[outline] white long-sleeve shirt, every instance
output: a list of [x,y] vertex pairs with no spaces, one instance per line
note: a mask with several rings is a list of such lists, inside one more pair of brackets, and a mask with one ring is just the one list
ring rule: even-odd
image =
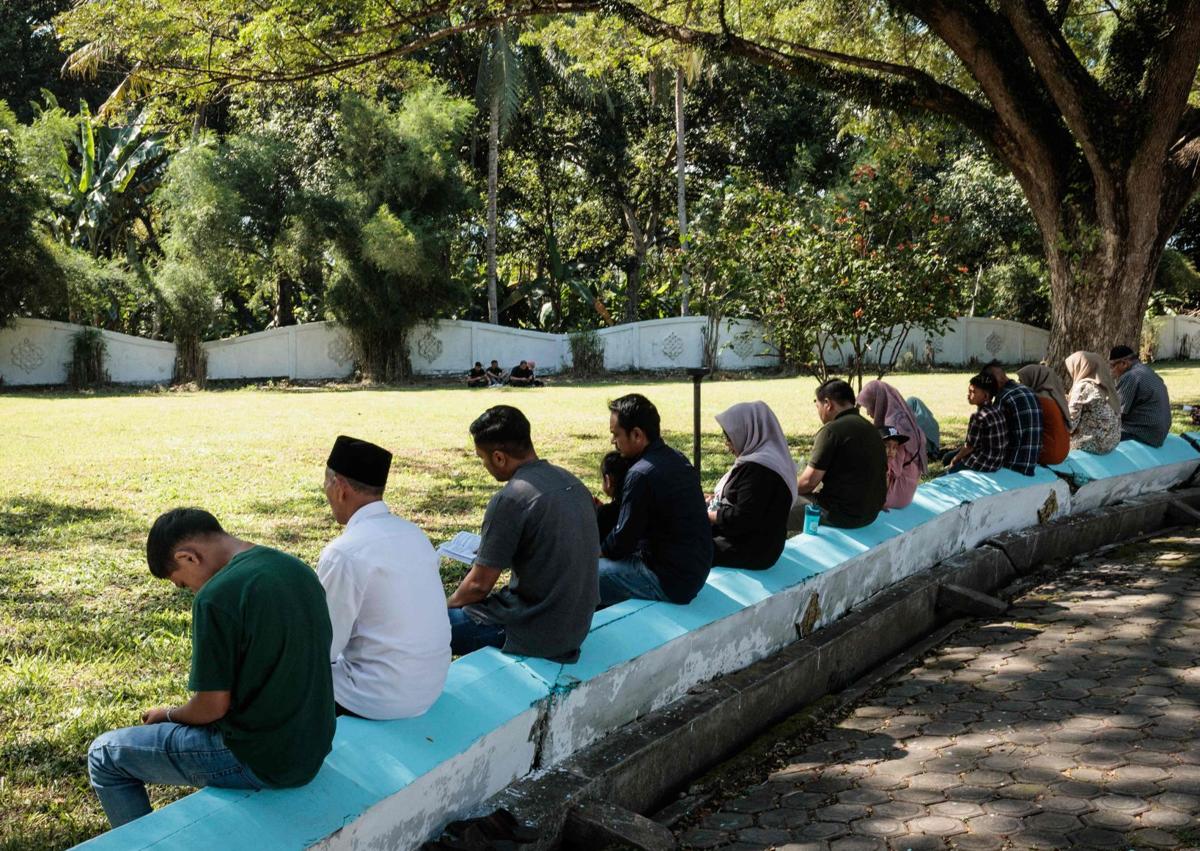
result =
[[334,633],[330,652],[335,698],[341,706],[364,717],[378,720],[417,716],[426,711],[442,692],[450,660],[450,629],[436,553],[426,535],[417,526],[392,514],[383,500],[361,507],[348,521],[343,534],[324,547],[316,571],[324,588]]

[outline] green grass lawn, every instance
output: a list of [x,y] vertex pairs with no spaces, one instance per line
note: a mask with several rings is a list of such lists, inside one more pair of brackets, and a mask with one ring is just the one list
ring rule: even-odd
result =
[[[104,729],[135,724],[143,707],[184,700],[189,656],[190,596],[149,575],[144,559],[145,532],[159,512],[179,504],[205,507],[235,535],[286,550],[314,564],[323,544],[338,533],[320,491],[325,457],[336,434],[345,433],[378,442],[397,454],[388,492],[392,509],[419,524],[437,544],[462,528],[477,529],[487,500],[495,487],[473,454],[466,426],[486,406],[500,402],[521,406],[531,421],[539,454],[570,469],[598,491],[597,463],[609,446],[605,402],[636,384],[662,411],[667,440],[691,456],[692,388],[686,381],[637,381],[584,384],[563,383],[543,389],[253,389],[192,393],[124,392],[83,396],[42,393],[0,395],[0,798],[0,849],[45,849],[73,844],[103,830],[107,824],[87,785],[84,760],[87,743]],[[713,414],[738,401],[764,399],[778,414],[796,454],[807,454],[815,428],[811,378],[706,381],[703,388],[704,484],[710,490],[728,463]],[[970,410],[965,401],[966,373],[893,376],[902,394],[920,396],[941,418],[944,444],[961,438]],[[1200,367],[1167,366],[1162,370],[1176,403],[1200,404]],[[448,589],[461,577],[461,567],[444,563]]]

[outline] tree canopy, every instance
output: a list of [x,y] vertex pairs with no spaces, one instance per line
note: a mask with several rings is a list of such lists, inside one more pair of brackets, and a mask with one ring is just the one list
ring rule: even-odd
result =
[[584,54],[640,55],[645,63],[674,44],[765,65],[859,103],[912,114],[941,116],[971,131],[1004,164],[1020,185],[1039,230],[1051,282],[1055,357],[1073,348],[1101,349],[1116,338],[1135,338],[1160,257],[1180,215],[1200,184],[1200,108],[1197,104],[1197,67],[1200,62],[1200,0],[928,0],[793,1],[728,5],[722,0],[646,3],[629,0],[526,0],[466,6],[444,0],[275,1],[251,11],[231,0],[166,0],[149,8],[136,0],[93,0],[77,5],[62,21],[65,32],[79,44],[71,65],[86,72],[117,63],[127,75],[119,97],[152,90],[191,100],[209,98],[229,86],[320,81],[352,84],[378,80],[417,64],[466,31],[490,29],[518,19],[541,23],[557,16],[557,41]]

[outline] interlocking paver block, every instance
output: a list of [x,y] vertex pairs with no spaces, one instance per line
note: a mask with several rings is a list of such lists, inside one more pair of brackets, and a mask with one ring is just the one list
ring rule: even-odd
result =
[[1173,848],[1191,841],[1200,817],[1200,720],[1195,706],[1200,683],[1200,575],[1199,536],[1154,541],[1082,560],[1010,608],[1002,621],[967,626],[910,671],[894,677],[881,692],[793,756],[763,784],[750,785],[696,825],[681,826],[678,839],[687,847],[811,849],[962,849],[966,851],[1017,849],[1086,849]]

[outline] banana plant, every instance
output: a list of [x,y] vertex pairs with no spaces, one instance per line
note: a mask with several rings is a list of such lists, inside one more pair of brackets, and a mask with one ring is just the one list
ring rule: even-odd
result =
[[114,256],[128,252],[135,242],[130,238],[133,225],[140,220],[145,224],[150,238],[149,199],[162,180],[168,156],[163,134],[146,131],[146,113],[139,113],[130,124],[119,127],[96,126],[86,103],[81,100],[77,135],[73,140],[74,158],[65,143],[60,146],[59,169],[62,192],[56,223],[59,238],[75,247],[89,251],[94,256]]

